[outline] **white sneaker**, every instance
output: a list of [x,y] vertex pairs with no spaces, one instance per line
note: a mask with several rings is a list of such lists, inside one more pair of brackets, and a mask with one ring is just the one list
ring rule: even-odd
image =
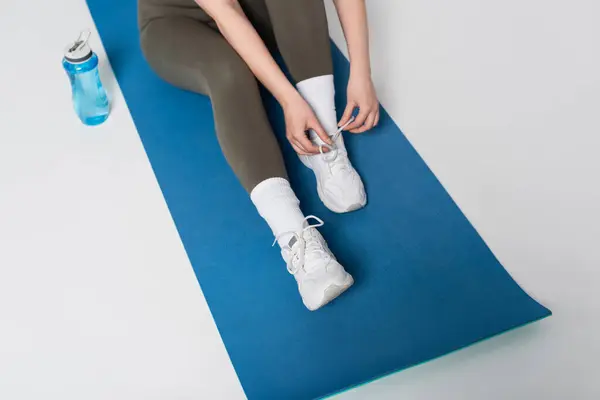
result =
[[[352,276],[340,265],[329,249],[326,242],[316,228],[324,224],[322,220],[313,216],[307,216],[304,222],[304,227],[301,231],[285,233],[280,236],[292,233],[294,235],[289,242],[288,246],[282,247],[282,255],[287,264],[287,269],[295,278],[304,304],[309,310],[314,311],[325,305],[340,295],[354,283]],[[308,223],[309,218],[318,221],[313,226]]]
[[[324,145],[320,145],[321,154],[308,156],[302,154],[300,158],[304,165],[313,170],[317,183],[317,191],[321,200],[327,208],[336,213],[344,213],[356,210],[365,206],[367,202],[367,198],[362,180],[357,172],[352,165],[345,149],[341,149],[334,146]],[[341,126],[338,130],[332,137],[334,142],[341,133],[345,126]],[[328,147],[330,151],[326,153],[323,152],[323,147]],[[346,125],[350,123],[354,119],[351,119]]]

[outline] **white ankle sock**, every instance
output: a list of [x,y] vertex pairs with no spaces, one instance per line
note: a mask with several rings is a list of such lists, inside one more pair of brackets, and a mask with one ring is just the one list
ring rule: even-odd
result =
[[[335,94],[334,79],[333,75],[325,75],[307,79],[302,81],[297,84],[297,88],[299,92],[307,102],[311,106],[319,121],[327,133],[333,135],[337,129],[337,119],[335,105]],[[337,148],[345,151],[345,147],[342,136],[340,134],[336,142]],[[324,144],[312,129],[310,135],[312,140],[318,144]]]
[[[286,232],[295,232],[301,229],[305,218],[299,207],[299,202],[288,181],[282,178],[270,178],[261,182],[254,188],[250,194],[251,199],[261,216],[266,220],[274,235],[276,237]],[[289,234],[278,238],[278,242],[281,247],[287,246],[293,235]]]

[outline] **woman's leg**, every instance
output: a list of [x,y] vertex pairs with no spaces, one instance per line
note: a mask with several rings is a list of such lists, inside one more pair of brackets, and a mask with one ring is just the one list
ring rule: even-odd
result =
[[[214,114],[217,137],[227,161],[244,187],[249,193],[259,212],[271,227],[275,236],[302,228],[304,217],[299,208],[299,202],[289,184],[280,149],[268,121],[261,99],[256,79],[246,65],[220,34],[205,24],[186,18],[160,18],[150,22],[141,32],[141,43],[146,59],[159,76],[178,87],[210,96]],[[283,235],[280,239],[286,245],[292,235]]]
[[181,88],[210,96],[214,115],[217,137],[225,157],[244,188],[249,192],[260,182],[273,177],[287,178],[281,152],[266,115],[261,99],[257,82],[250,70],[220,34],[205,24],[186,18],[161,18],[150,21],[141,32],[141,45],[147,61],[157,74],[170,83]]
[[293,78],[297,83],[315,77],[333,74],[330,43],[327,20],[324,5],[324,0],[297,0],[293,1],[263,0],[265,2],[277,46]]
[[[324,4],[324,0],[297,0],[291,1],[265,0],[277,45],[291,74],[297,85],[297,89],[313,109],[322,126],[330,135],[334,135],[337,129],[337,119],[335,107],[335,93],[330,41]],[[336,158],[331,155],[301,156],[302,162],[315,172],[318,192],[323,203],[334,212],[346,212],[355,210],[364,206],[367,200],[362,180],[351,164],[341,134],[336,141]],[[318,144],[324,144],[315,133],[311,131],[311,139]]]
[[335,130],[337,123],[335,112],[333,77],[333,69],[331,55],[331,47],[324,4],[324,0],[296,0],[291,2],[276,0],[265,0],[278,48],[291,74],[302,94],[304,87],[308,87],[305,98],[315,110],[325,130],[332,134]]
[[218,138],[226,158],[241,182],[248,191],[259,213],[269,225],[282,248],[282,254],[290,272],[295,276],[304,303],[311,310],[321,307],[352,285],[353,279],[332,256],[319,232],[315,229],[317,225],[310,226],[299,208],[299,202],[287,180],[280,150],[267,119],[262,103],[255,78],[245,64],[219,33],[206,25],[191,19],[174,17],[156,19],[147,24],[141,31],[142,48],[149,63],[158,74],[170,83],[185,89],[210,95]]

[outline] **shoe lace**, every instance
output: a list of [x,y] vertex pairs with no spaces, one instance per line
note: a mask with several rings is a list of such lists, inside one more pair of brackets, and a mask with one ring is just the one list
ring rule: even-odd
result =
[[[335,143],[346,127],[356,119],[353,115],[346,123],[338,128],[334,134],[330,136],[334,144],[330,145],[325,143],[319,146],[319,150],[324,160],[328,164],[329,172],[332,174],[336,171],[346,170],[349,164],[347,153],[340,151]],[[331,151],[325,152],[323,148],[327,148]]]
[[[273,243],[273,247],[281,237],[292,234],[296,240],[291,247],[287,245],[282,248],[282,251],[289,254],[287,262],[287,269],[290,274],[295,275],[299,269],[305,267],[305,262],[329,257],[329,255],[324,249],[317,236],[310,234],[304,234],[311,229],[323,226],[324,222],[319,218],[310,214],[303,221],[304,226],[301,230],[284,232],[278,235]],[[310,224],[308,220],[313,220],[317,223]]]

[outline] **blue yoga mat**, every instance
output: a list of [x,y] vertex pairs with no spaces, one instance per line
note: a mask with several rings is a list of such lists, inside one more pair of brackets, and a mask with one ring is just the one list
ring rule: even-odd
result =
[[[271,97],[265,95],[265,103],[285,156],[290,177],[305,212],[322,217],[327,223],[321,230],[337,257],[355,277],[356,284],[344,295],[318,312],[308,312],[301,303],[294,279],[287,272],[277,249],[271,247],[272,235],[224,160],[216,139],[210,104],[206,97],[173,88],[152,73],[143,58],[139,45],[135,0],[87,0],[113,68],[181,238],[241,384],[250,399],[309,399],[321,397],[423,362],[551,314],[548,310],[530,298],[509,276],[386,112],[382,110],[380,125],[369,134],[345,136],[352,160],[364,179],[369,196],[367,208],[347,215],[332,214],[319,201],[312,172],[303,167],[285,140],[282,112]],[[345,107],[345,87],[348,77],[348,61],[334,46],[333,50],[339,111]]]

